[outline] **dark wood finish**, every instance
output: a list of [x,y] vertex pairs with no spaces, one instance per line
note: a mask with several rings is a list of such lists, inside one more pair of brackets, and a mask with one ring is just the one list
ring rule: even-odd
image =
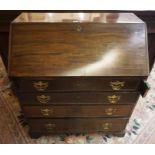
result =
[[149,91],[149,87],[147,83],[143,81],[141,81],[139,85],[139,91],[141,95],[141,96],[145,97],[146,96],[148,91]]
[[155,23],[153,29],[154,27],[154,31],[153,32],[148,34],[148,44],[149,54],[149,58],[150,62],[149,60],[150,67],[151,69],[154,64],[155,60]]
[[7,32],[0,32],[0,53],[2,57],[5,64],[7,64],[7,58],[8,60],[6,52],[8,51],[8,43],[9,45],[8,40],[9,37]]
[[[155,57],[155,48],[152,43],[155,39],[155,11],[138,11],[132,10],[128,11],[124,10],[110,10],[112,11],[104,10],[26,10],[26,12],[47,12],[51,13],[60,12],[73,12],[71,13],[80,12],[86,12],[91,13],[89,12],[98,13],[102,13],[107,12],[105,13],[110,13],[112,12],[117,14],[118,13],[123,12],[134,13],[141,19],[146,22],[148,30],[148,41],[149,53],[149,57],[150,71],[154,63]],[[8,44],[9,28],[10,24],[19,14],[23,12],[23,10],[0,10],[0,38],[3,37],[8,39],[3,39],[2,43],[0,40],[0,49],[2,48],[5,43],[6,44],[7,46],[2,50],[0,50],[0,54],[1,54],[6,67],[7,67],[8,56]],[[4,44],[4,40],[5,40],[5,42]]]
[[[58,13],[56,16],[49,17],[49,14],[30,14],[23,13],[11,23],[11,34],[9,64],[9,75],[19,77],[25,76],[29,77],[36,76],[113,76],[111,75],[120,76],[147,76],[149,72],[147,49],[145,25],[141,20],[132,14],[118,14],[114,17],[115,13],[110,15],[113,16],[108,18],[107,14],[101,13],[96,13],[83,14],[83,19],[79,13],[73,14]],[[63,21],[67,19],[67,22]],[[73,21],[79,21],[76,23]]]
[[9,29],[11,21],[13,21],[21,12],[21,10],[17,10],[19,11],[15,10],[14,11],[12,10],[2,10],[4,11],[0,10],[0,32],[9,32]]
[[[14,79],[15,85],[16,88],[17,86],[17,91],[22,92],[36,92],[40,91],[40,92],[65,91],[137,91],[140,81],[140,77],[131,77],[133,78],[127,77],[60,77],[44,78],[40,78],[36,77],[38,78],[20,78]],[[123,82],[123,86],[120,87],[119,90],[114,90],[114,89],[111,82],[118,82]],[[38,84],[42,83],[42,85],[47,84],[47,87],[43,87],[43,89],[39,89],[39,85],[38,87],[35,87],[35,83],[36,84],[40,85]]]
[[132,111],[133,105],[86,105],[71,105],[57,106],[53,105],[55,106],[23,106],[23,110],[26,117],[31,118],[44,118],[61,118],[78,117],[129,117]]
[[9,42],[9,29],[11,21],[12,21],[19,15],[21,11],[19,10],[20,11],[14,10],[15,11],[11,10],[0,10],[0,53],[2,56],[3,61],[6,67],[7,67],[8,61],[8,52],[9,46],[8,48]]
[[[72,92],[65,92],[61,93],[60,92],[56,93],[38,93],[34,94],[30,93],[22,93],[18,94],[20,101],[22,104],[33,105],[53,105],[70,104],[134,104],[137,100],[139,96],[139,92],[78,92],[80,93]],[[114,96],[114,99],[110,99],[113,98]]]
[[78,133],[99,132],[119,132],[125,129],[125,126],[128,120],[129,119],[124,118],[120,119],[112,119],[108,118],[105,119],[101,118],[81,119],[77,119],[73,118],[75,119],[29,119],[29,123],[31,131],[46,133],[73,133],[71,132]]
[[8,73],[13,82],[13,89],[14,87],[21,103],[21,107],[30,127],[30,136],[36,138],[42,134],[55,133],[62,133],[66,132],[70,133],[85,132],[119,133],[119,135],[124,135],[125,127],[137,100],[139,95],[139,91],[142,90],[141,85],[141,81],[145,79],[149,73],[148,62],[147,39],[145,23],[133,14],[115,13],[103,14],[105,13],[89,13],[85,14],[71,13],[59,13],[55,14],[47,13],[23,13],[12,22],[10,36],[10,47]]
[[[42,132],[35,132],[29,131],[29,136],[33,139],[37,139],[44,135],[44,136],[47,135],[45,136],[49,135],[49,133],[45,132],[44,133]],[[123,131],[116,131],[118,132],[112,131],[113,132],[106,131],[106,135],[112,136],[123,137],[124,137],[125,133],[125,130],[121,130]],[[94,131],[89,133],[93,134],[91,133],[96,133],[96,131]],[[50,133],[50,134],[54,134],[55,136],[55,133]],[[81,134],[81,132],[77,133],[80,134]],[[71,134],[71,133],[72,132],[68,133]],[[101,133],[103,132],[102,130]]]

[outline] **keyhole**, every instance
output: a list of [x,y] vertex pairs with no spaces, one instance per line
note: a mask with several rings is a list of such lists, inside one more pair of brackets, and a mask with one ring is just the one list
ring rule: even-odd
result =
[[82,28],[79,24],[77,27],[77,31],[80,32],[82,31]]

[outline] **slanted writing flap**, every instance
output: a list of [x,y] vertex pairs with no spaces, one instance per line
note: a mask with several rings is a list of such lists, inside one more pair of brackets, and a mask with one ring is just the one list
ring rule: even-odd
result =
[[[149,72],[148,61],[147,41],[146,24],[133,14],[123,14],[121,13],[116,16],[110,18],[109,22],[104,22],[107,20],[101,20],[99,17],[104,14],[99,14],[100,16],[96,16],[94,22],[91,17],[90,20],[71,20],[72,19],[67,20],[68,14],[66,14],[65,22],[62,22],[54,20],[54,16],[48,17],[51,21],[39,18],[40,13],[38,15],[39,21],[33,19],[25,21],[19,20],[20,15],[12,24],[11,27],[10,39],[9,70],[9,75],[18,77],[25,76],[31,77],[36,76],[147,76]],[[34,14],[27,13],[27,15],[32,15]],[[43,15],[48,15],[48,13],[44,13]],[[134,16],[134,20],[130,19]],[[62,17],[65,17],[64,12]],[[57,12],[56,15],[60,15]]]

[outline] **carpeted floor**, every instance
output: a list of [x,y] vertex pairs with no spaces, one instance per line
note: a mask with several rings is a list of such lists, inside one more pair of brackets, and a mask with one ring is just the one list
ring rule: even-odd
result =
[[73,135],[62,135],[48,136],[44,136],[36,140],[30,139],[27,133],[29,127],[23,127],[19,122],[18,118],[20,109],[19,104],[17,99],[9,88],[9,83],[1,58],[0,61],[0,143],[47,143],[52,144],[67,143],[81,143],[79,144],[91,143],[98,144],[96,143],[107,144],[113,143],[114,144],[141,143],[155,143],[155,66],[153,69],[148,79],[148,83],[151,88],[145,98],[140,97],[130,120],[127,126],[125,137],[121,138],[111,136],[107,136],[103,134]]

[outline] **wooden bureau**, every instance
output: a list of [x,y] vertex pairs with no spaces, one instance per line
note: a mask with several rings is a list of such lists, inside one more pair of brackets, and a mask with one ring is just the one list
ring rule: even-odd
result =
[[19,99],[22,110],[30,128],[29,131],[31,137],[36,138],[44,134],[57,133],[79,133],[102,132],[106,134],[111,134],[119,136],[123,136],[125,132],[125,128],[140,94],[145,95],[148,88],[144,81],[147,77],[149,73],[149,67],[147,45],[147,35],[145,23],[133,14],[127,13],[37,13],[23,13],[11,23],[10,30],[10,45],[8,71],[9,76],[12,81],[12,87]]

